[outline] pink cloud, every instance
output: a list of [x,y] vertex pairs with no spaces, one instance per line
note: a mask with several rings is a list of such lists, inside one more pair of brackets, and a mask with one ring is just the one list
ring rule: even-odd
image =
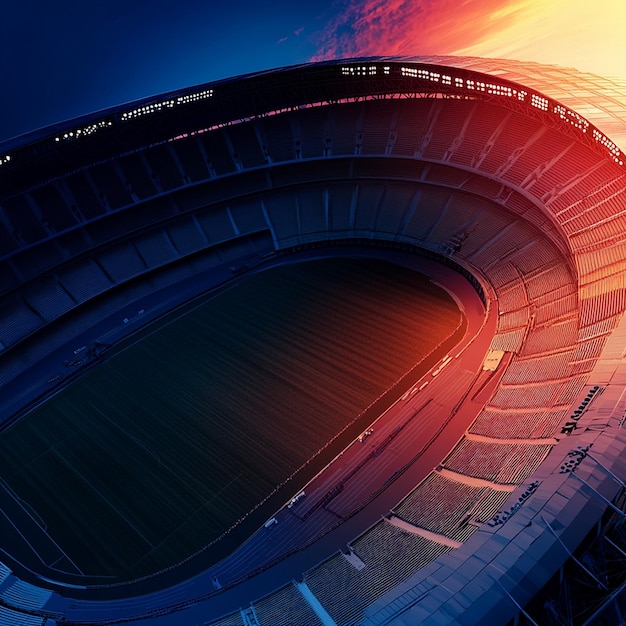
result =
[[622,0],[603,0],[599,4],[587,0],[432,0],[336,0],[332,15],[323,28],[308,38],[317,49],[311,60],[373,56],[462,55],[510,58],[567,66],[604,75],[625,77],[623,25],[626,21],[626,3]]
[[294,31],[294,35],[297,36],[299,36],[305,29],[305,27],[303,26]]
[[498,10],[511,5],[509,0],[428,0],[347,0],[317,39],[317,51],[312,60],[335,58],[383,55],[451,54],[489,36],[491,32],[502,28],[512,21],[514,12]]
[[275,43],[278,45],[279,45],[287,41],[288,40],[288,36],[287,38],[286,36],[281,38]]

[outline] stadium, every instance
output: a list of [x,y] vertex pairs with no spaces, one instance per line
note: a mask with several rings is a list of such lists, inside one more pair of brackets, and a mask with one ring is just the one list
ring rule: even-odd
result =
[[[166,94],[52,126],[0,145],[0,393],[1,499],[0,624],[90,624],[323,625],[482,624],[614,624],[624,622],[624,496],[626,292],[626,100],[624,84],[568,69],[520,62],[461,57],[357,59],[316,63],[257,73]],[[135,576],[114,574],[119,564],[93,560],[103,570],[87,572],[77,557],[108,534],[109,524],[68,527],[61,541],[44,509],[57,509],[59,518],[88,519],[72,484],[55,478],[100,459],[118,490],[91,482],[111,510],[123,495],[144,511],[147,518],[169,517],[185,480],[159,501],[159,491],[122,493],[128,480],[114,453],[123,429],[128,440],[123,453],[165,472],[163,457],[123,420],[97,432],[92,425],[125,383],[102,377],[89,397],[89,414],[70,393],[154,337],[171,315],[185,321],[213,293],[218,301],[257,280],[252,320],[276,272],[347,261],[338,292],[378,271],[367,298],[391,299],[394,276],[419,272],[440,302],[452,303],[450,323],[420,358],[421,369],[391,376],[339,434],[321,434],[311,453],[330,445],[330,456],[316,464],[294,458],[293,475],[306,468],[300,485],[288,475],[224,533],[239,537],[234,547],[211,558],[213,544]],[[171,442],[201,439],[179,422],[166,424]],[[111,554],[122,555],[136,539],[110,533]],[[64,399],[78,406],[76,421],[64,429],[70,412],[51,407]],[[403,324],[395,322],[398,331],[391,361],[403,342]],[[162,420],[157,405],[147,419]],[[325,280],[340,270],[330,264]]]

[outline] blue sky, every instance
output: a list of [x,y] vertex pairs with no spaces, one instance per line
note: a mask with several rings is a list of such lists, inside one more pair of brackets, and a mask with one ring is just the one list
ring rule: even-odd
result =
[[625,0],[601,0],[600,4],[583,0],[329,0],[279,0],[268,2],[213,0],[27,0],[11,3],[4,1],[0,19],[0,142],[43,126],[155,94],[249,72],[306,62],[313,59],[384,55],[453,54],[513,58],[565,65],[601,74],[626,76],[626,45],[623,34],[626,14]]
[[158,2],[143,0],[59,0],[55,1],[26,0],[4,8],[0,30],[0,77],[2,84],[0,103],[0,141],[49,124],[121,103],[162,92],[243,73],[308,61],[316,51],[315,33],[323,28],[332,11],[332,2],[285,2],[259,3],[210,2],[197,0],[171,0]]

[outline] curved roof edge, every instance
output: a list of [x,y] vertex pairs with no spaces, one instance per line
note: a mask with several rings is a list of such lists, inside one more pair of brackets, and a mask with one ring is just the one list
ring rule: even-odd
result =
[[[181,89],[123,104],[43,128],[0,143],[0,171],[32,153],[40,154],[96,134],[103,136],[122,124],[128,130],[130,122],[144,121],[147,115],[164,114],[183,105],[192,105],[209,100],[218,104],[235,96],[248,96],[247,115],[276,112],[279,107],[294,108],[318,101],[401,93],[438,93],[446,97],[489,98],[503,103],[508,99],[536,114],[552,114],[550,122],[565,129],[579,131],[579,139],[584,139],[587,133],[592,144],[596,143],[615,161],[623,165],[626,146],[626,96],[620,90],[620,85],[611,80],[565,68],[497,59],[484,59],[473,57],[376,57],[372,58],[336,60],[297,65],[248,74]],[[263,85],[271,85],[272,99],[262,92]],[[432,71],[432,65],[446,70]]]
[[488,73],[515,82],[519,82],[543,93],[579,113],[614,141],[622,150],[626,152],[626,80],[614,77],[607,77],[580,71],[575,68],[512,60],[475,57],[434,56],[411,57],[417,62],[450,66]]

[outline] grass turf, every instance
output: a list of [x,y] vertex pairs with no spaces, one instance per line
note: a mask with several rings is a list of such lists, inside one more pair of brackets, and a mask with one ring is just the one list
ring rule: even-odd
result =
[[449,296],[412,271],[378,261],[334,259],[283,266],[251,276],[109,359],[0,436],[0,475],[43,519],[49,532],[86,574],[128,578],[147,574],[181,560],[221,534],[290,475],[386,389],[455,330],[461,315]]

